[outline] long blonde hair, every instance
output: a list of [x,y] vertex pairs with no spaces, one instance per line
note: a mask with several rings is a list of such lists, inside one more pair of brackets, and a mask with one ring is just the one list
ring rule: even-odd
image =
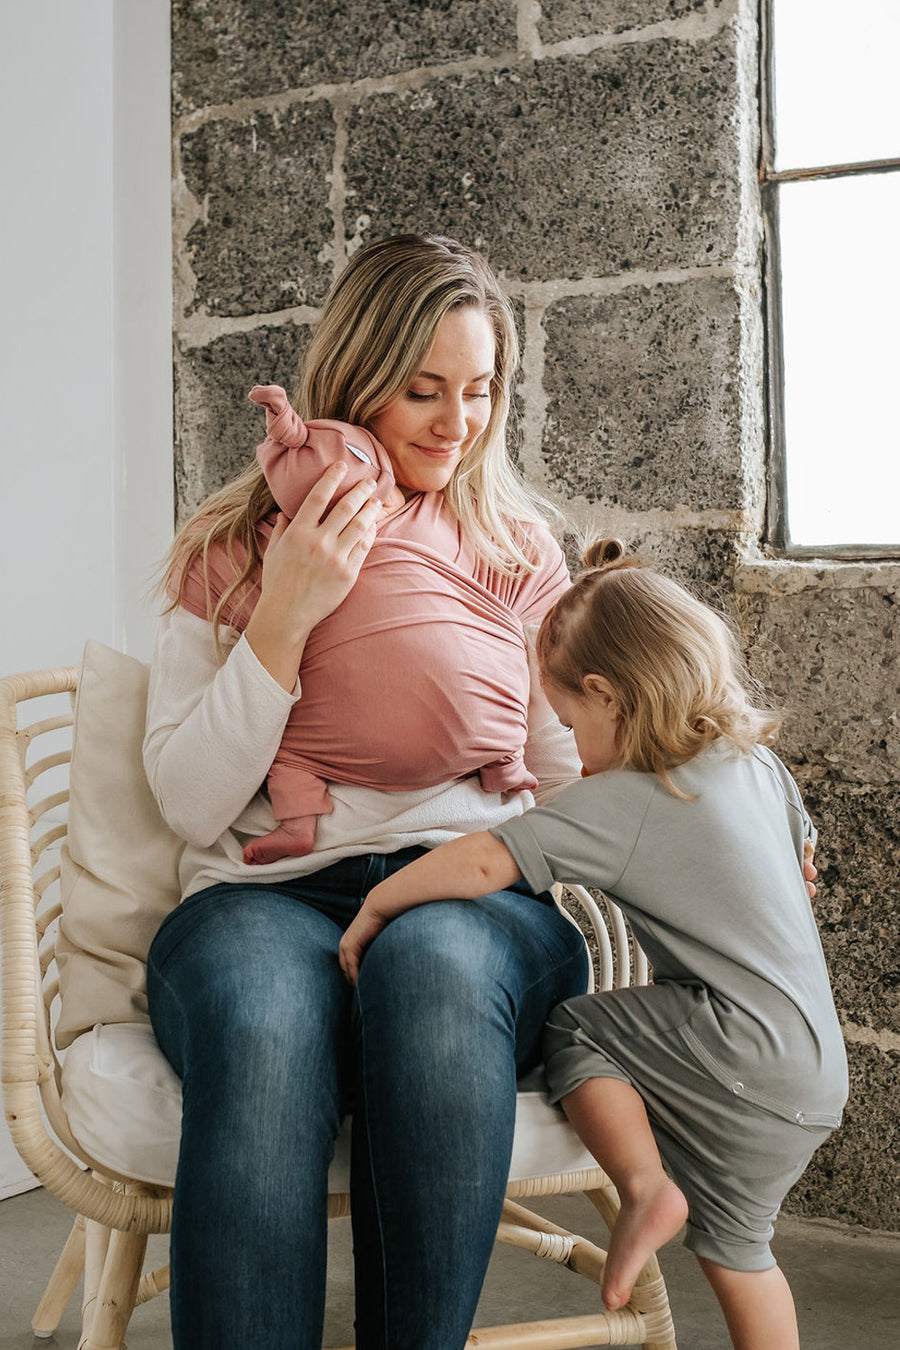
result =
[[[510,461],[505,439],[513,379],[518,363],[518,344],[512,307],[483,257],[449,238],[409,234],[379,240],[359,250],[332,287],[304,357],[294,406],[303,419],[334,418],[364,426],[406,390],[420,368],[440,320],[450,311],[468,305],[479,309],[491,323],[495,341],[495,368],[491,383],[491,411],[487,426],[458,465],[444,493],[466,536],[487,564],[506,574],[534,571],[540,562],[530,545],[522,524],[546,521],[560,514],[522,480]],[[255,526],[276,507],[260,467],[254,460],[235,480],[206,499],[178,535],[164,565],[163,587],[176,604],[191,563],[215,546],[223,546],[234,569],[234,581],[216,603],[211,616],[218,630],[226,604],[236,605],[251,588],[262,559]]]
[[769,706],[747,670],[736,639],[725,619],[675,582],[626,554],[617,539],[593,543],[583,557],[587,568],[545,616],[536,641],[540,678],[579,698],[588,697],[584,680],[591,674],[602,676],[609,682],[622,709],[617,745],[620,764],[656,774],[679,796],[666,771],[684,763],[721,736],[746,753],[755,744],[774,741],[783,714]]

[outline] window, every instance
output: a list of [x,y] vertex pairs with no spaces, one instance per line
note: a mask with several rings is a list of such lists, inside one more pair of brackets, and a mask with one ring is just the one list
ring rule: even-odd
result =
[[900,102],[895,66],[900,44],[900,3],[886,0],[763,0],[763,123],[761,176],[766,230],[770,433],[771,437],[768,537],[786,553],[845,556],[900,555]]

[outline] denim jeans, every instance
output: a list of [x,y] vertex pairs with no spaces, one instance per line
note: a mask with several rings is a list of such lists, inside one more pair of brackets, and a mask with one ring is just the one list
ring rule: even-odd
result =
[[219,1350],[224,1345],[275,1350],[320,1350],[324,1316],[327,1174],[342,1115],[353,1112],[351,1179],[358,1350],[460,1350],[470,1328],[499,1221],[514,1130],[516,1075],[537,1063],[543,1023],[551,1007],[586,988],[587,960],[581,936],[545,896],[534,897],[525,885],[473,901],[441,901],[410,910],[385,928],[366,953],[355,992],[345,983],[336,960],[339,938],[373,885],[423,850],[350,858],[290,884],[220,884],[190,896],[165,920],[150,949],[148,983],[151,1018],[160,1046],[183,1081],[184,1108],[172,1232],[172,1317],[175,1350]]

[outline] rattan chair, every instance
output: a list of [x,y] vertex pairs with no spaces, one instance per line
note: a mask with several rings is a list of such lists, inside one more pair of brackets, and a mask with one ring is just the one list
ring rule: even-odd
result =
[[[37,1180],[75,1213],[75,1224],[31,1324],[37,1336],[50,1336],[84,1272],[82,1350],[120,1350],[133,1308],[168,1287],[168,1270],[141,1274],[148,1234],[169,1231],[172,1190],[135,1181],[91,1157],[71,1131],[61,1096],[61,1059],[52,1033],[58,1012],[56,938],[61,909],[57,855],[67,839],[67,773],[77,669],[67,668],[12,676],[0,682],[0,889],[2,893],[3,1095],[7,1123],[18,1152]],[[646,1350],[675,1350],[675,1337],[664,1283],[655,1257],[642,1272],[627,1309],[606,1313],[597,1290],[597,1312],[587,1315],[472,1330],[467,1345],[502,1350],[551,1350],[598,1345],[640,1345]],[[618,1212],[618,1198],[603,1170],[595,1166],[510,1183],[497,1239],[576,1271],[599,1287],[606,1253],[585,1238],[556,1226],[523,1206],[522,1199],[583,1192],[609,1225]],[[603,988],[647,982],[647,965],[615,905],[605,902],[606,915],[586,890],[572,888],[568,897],[581,906],[579,924],[594,946],[598,985]],[[349,1195],[337,1192],[328,1198],[331,1217],[349,1214]],[[23,724],[19,724],[20,705],[29,704]]]

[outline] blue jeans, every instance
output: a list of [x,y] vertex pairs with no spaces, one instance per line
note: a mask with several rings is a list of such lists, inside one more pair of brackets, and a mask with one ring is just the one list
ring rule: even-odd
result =
[[344,981],[337,962],[338,941],[372,885],[423,852],[414,850],[352,858],[284,885],[219,884],[189,897],[165,920],[151,947],[148,972],[149,1011],[160,1046],[183,1081],[184,1107],[172,1233],[172,1318],[175,1350],[219,1350],[222,1345],[289,1350],[320,1350],[324,1315],[327,1175],[342,1115],[353,1111],[351,1182],[358,1350],[460,1350],[468,1334],[492,1248],[506,1183],[515,1119],[516,1074],[537,1064],[545,1016],[559,1001],[586,989],[587,959],[582,939],[546,896],[534,897],[525,886],[472,901],[441,901],[410,910],[385,928],[365,955],[355,993]]

